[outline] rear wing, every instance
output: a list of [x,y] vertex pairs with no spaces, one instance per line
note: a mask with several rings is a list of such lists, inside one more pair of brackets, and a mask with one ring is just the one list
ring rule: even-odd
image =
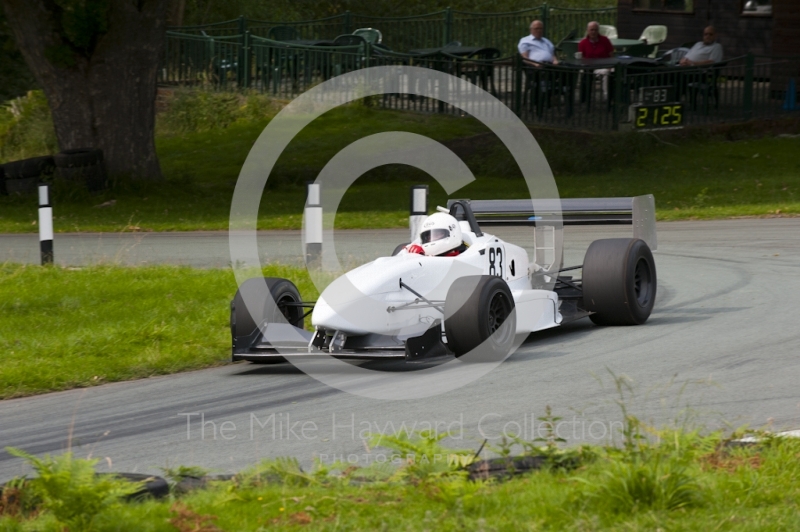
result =
[[505,200],[448,200],[448,208],[456,201],[463,201],[468,203],[479,225],[530,225],[542,227],[558,223],[559,217],[563,226],[572,225],[633,225],[633,237],[644,240],[653,252],[657,250],[657,240],[655,220],[655,202],[653,194],[633,197],[607,198],[583,198],[552,200],[535,200],[538,210],[534,210],[533,201],[529,199]]

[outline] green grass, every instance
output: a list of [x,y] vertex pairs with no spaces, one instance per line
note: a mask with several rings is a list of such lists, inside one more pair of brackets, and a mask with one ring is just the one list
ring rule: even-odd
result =
[[[236,290],[236,282],[230,270],[202,270],[170,266],[136,267],[96,266],[80,268],[25,266],[6,264],[0,266],[0,383],[0,399],[152,376],[223,364],[230,360],[229,304]],[[267,266],[264,275],[292,278],[307,297],[314,297],[316,290],[305,272],[287,267]]]
[[[588,459],[575,470],[539,470],[502,483],[467,480],[454,469],[446,476],[408,477],[402,473],[412,465],[385,468],[392,476],[381,481],[356,482],[367,470],[340,465],[337,475],[325,474],[325,469],[307,475],[297,470],[292,460],[270,460],[237,476],[234,480],[212,484],[210,488],[166,500],[112,505],[101,511],[91,522],[91,530],[225,530],[236,531],[285,530],[500,530],[571,530],[782,531],[799,529],[797,518],[800,502],[800,439],[775,437],[756,447],[726,448],[721,434],[701,436],[696,433],[660,431],[661,443],[645,444],[626,451],[613,447],[585,449]],[[0,526],[8,530],[61,530],[52,513],[45,511],[37,515],[26,512],[0,517]]]
[[[800,214],[800,138],[769,137],[731,141],[699,131],[668,137],[668,144],[648,134],[588,134],[536,130],[535,135],[551,165],[562,197],[626,196],[655,193],[658,219],[664,220]],[[55,231],[170,231],[227,229],[232,192],[242,163],[268,121],[249,118],[223,121],[227,127],[208,125],[193,133],[176,133],[184,126],[160,127],[157,146],[166,183],[116,183],[115,188],[97,196],[63,187],[54,192]],[[376,132],[400,130],[423,134],[449,145],[471,168],[478,180],[455,194],[460,197],[487,198],[521,198],[527,192],[508,153],[472,118],[382,111],[352,104],[325,114],[298,135],[279,159],[262,198],[259,229],[299,229],[306,181],[313,180],[327,161],[336,153],[355,140]],[[408,166],[390,165],[367,172],[344,196],[336,221],[337,228],[382,228],[407,226],[408,187],[417,183],[430,183],[432,204],[445,203],[446,193],[424,173]],[[0,232],[35,232],[37,215],[36,196],[0,198]]]

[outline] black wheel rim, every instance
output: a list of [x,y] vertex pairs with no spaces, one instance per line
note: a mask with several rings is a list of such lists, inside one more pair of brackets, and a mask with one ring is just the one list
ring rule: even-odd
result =
[[302,315],[299,311],[298,307],[287,305],[287,303],[299,303],[292,295],[285,295],[278,300],[277,305],[279,310],[282,314],[289,324],[296,326]]
[[490,335],[492,335],[499,330],[509,317],[511,310],[511,306],[509,300],[503,292],[497,292],[492,297],[489,305],[488,314],[488,330]]
[[640,258],[637,262],[634,274],[634,291],[637,302],[641,307],[645,307],[649,304],[652,291],[651,286],[651,274],[649,264],[644,258]]

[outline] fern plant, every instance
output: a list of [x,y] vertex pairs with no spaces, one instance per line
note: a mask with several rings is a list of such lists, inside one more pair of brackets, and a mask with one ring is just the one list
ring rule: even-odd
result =
[[296,458],[290,457],[279,457],[273,460],[267,460],[263,461],[253,470],[242,475],[241,483],[245,485],[259,486],[270,483],[281,484],[289,486],[305,486],[316,483],[320,480],[315,475],[304,472]]
[[440,442],[447,437],[447,433],[438,434],[430,430],[415,432],[402,432],[392,435],[380,435],[373,438],[371,445],[384,447],[394,451],[392,455],[392,461],[399,461],[401,466],[392,478],[399,480],[404,479],[414,482],[420,482],[443,478],[465,477],[466,473],[464,469],[473,459],[473,452],[469,450],[456,450],[443,447]]
[[39,475],[26,483],[26,489],[30,488],[34,494],[41,499],[43,509],[50,511],[57,521],[71,530],[87,530],[98,513],[118,502],[120,498],[138,492],[142,487],[142,483],[135,483],[116,478],[109,475],[96,475],[95,468],[98,460],[74,458],[71,452],[52,457],[47,454],[43,459],[15,448],[7,447],[6,451],[10,454],[26,460]]

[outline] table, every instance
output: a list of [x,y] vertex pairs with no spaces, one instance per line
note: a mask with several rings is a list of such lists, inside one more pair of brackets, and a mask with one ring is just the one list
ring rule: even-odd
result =
[[290,46],[296,45],[305,46],[328,46],[333,45],[333,40],[307,39],[294,39],[296,40],[279,41]]
[[464,46],[444,46],[442,47],[409,50],[409,54],[423,56],[441,53],[463,57],[468,57],[488,47]]
[[564,66],[581,67],[596,69],[603,68],[613,68],[620,65],[639,67],[660,67],[666,64],[654,58],[622,55],[608,58],[585,58],[577,59],[571,56],[559,63]]
[[[608,78],[603,82],[608,84],[607,92],[609,108],[611,104],[614,92],[614,84],[615,68],[622,66],[658,70],[665,66],[663,62],[647,57],[617,56],[609,58],[586,58],[576,59],[570,56],[562,62],[562,66],[574,68],[582,73],[581,80],[580,102],[591,105],[591,88],[594,81],[593,77],[595,72],[602,69],[608,70],[604,74]],[[624,96],[632,89],[636,88],[643,80],[641,75],[642,71],[638,71],[632,80],[623,78],[622,83]],[[623,101],[627,101],[627,97],[623,97]]]
[[[656,45],[649,45],[645,42],[641,40],[627,39],[610,39],[612,45],[615,51],[619,55],[624,55],[644,57],[650,54],[654,49]],[[565,54],[567,58],[573,58],[578,49],[580,39],[574,40],[566,40],[561,43],[560,48]]]

